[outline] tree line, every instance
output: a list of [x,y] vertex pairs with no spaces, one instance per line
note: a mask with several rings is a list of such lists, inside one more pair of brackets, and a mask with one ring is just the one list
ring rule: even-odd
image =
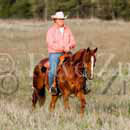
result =
[[0,0],[0,18],[13,18],[17,19],[24,18],[30,18],[45,19],[49,19],[51,15],[60,10],[64,11],[67,16],[71,18],[91,18],[91,17],[103,19],[107,20],[118,19],[130,20],[130,0]]

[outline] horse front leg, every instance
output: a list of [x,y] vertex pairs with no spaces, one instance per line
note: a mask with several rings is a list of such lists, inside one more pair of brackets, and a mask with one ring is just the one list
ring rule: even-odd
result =
[[80,113],[81,119],[83,117],[85,109],[86,103],[86,101],[85,96],[83,91],[79,91],[81,92],[78,92],[77,97],[79,98],[81,105],[80,109]]
[[52,95],[51,99],[50,108],[50,112],[53,112],[55,108],[55,105],[57,101],[58,97],[58,95]]
[[69,101],[69,93],[66,89],[63,94],[64,107],[66,109],[70,110]]

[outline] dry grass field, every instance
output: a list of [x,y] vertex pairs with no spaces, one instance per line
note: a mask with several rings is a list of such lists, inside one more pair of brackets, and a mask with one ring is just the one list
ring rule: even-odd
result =
[[[47,95],[47,99],[45,105],[41,108],[37,105],[36,111],[32,112],[31,104],[32,86],[32,71],[34,66],[43,58],[48,56],[46,43],[45,42],[46,33],[52,22],[33,21],[21,20],[23,21],[9,20],[0,20],[0,130],[69,130],[130,130],[130,61],[130,23],[121,21],[109,21],[109,22],[92,19],[88,20],[67,20],[66,23],[70,26],[75,37],[77,42],[77,47],[74,52],[82,48],[86,48],[88,47],[93,48],[98,47],[97,60],[95,70],[95,80],[87,82],[92,91],[89,95],[86,95],[87,104],[86,106],[84,118],[80,120],[79,112],[80,106],[79,101],[75,98],[70,98],[71,110],[66,112],[63,107],[63,102],[61,97],[56,104],[56,108],[54,113],[50,114],[48,109],[51,96]],[[14,91],[16,86],[16,85],[18,79],[18,88],[14,93],[9,94]],[[18,78],[17,80],[14,75]]]

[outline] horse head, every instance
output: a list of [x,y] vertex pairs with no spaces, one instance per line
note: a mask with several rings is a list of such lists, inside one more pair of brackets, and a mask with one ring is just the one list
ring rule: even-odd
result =
[[88,48],[84,50],[83,59],[82,58],[84,66],[84,67],[87,73],[87,75],[88,79],[92,80],[94,77],[94,69],[96,61],[96,56],[97,48],[96,48],[92,50],[89,48]]

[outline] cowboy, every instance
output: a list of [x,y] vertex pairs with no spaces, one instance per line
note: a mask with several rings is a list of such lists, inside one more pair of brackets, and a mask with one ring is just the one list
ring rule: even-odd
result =
[[56,14],[51,16],[51,17],[54,22],[53,26],[50,28],[49,29],[47,33],[46,41],[48,46],[49,60],[50,65],[50,69],[48,77],[49,79],[49,92],[53,95],[57,94],[58,92],[57,88],[53,87],[54,76],[56,75],[56,69],[59,62],[59,57],[63,55],[65,51],[66,52],[71,52],[69,51],[76,47],[76,43],[73,35],[70,29],[67,25],[64,24],[64,20],[67,18],[62,11],[58,11],[60,12],[56,12]]

